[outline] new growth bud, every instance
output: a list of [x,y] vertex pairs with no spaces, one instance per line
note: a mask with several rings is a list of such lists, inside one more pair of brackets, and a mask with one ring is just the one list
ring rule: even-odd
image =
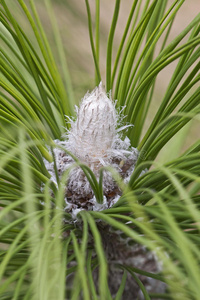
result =
[[97,87],[97,88],[93,90],[91,94],[86,94],[81,103],[79,109],[77,109],[77,120],[71,123],[71,129],[68,134],[68,141],[70,145],[71,151],[81,160],[88,163],[90,165],[93,163],[97,164],[100,162],[106,161],[107,153],[112,147],[115,135],[117,120],[116,114],[115,107],[112,102],[107,96],[103,88],[102,83]]
[[[83,163],[88,165],[94,173],[98,181],[99,178],[99,169],[103,166],[110,166],[116,170],[127,183],[133,171],[138,155],[137,149],[131,147],[128,137],[124,139],[120,136],[120,132],[130,126],[126,125],[121,128],[116,129],[119,124],[119,117],[112,99],[108,97],[101,83],[91,93],[87,93],[80,103],[80,108],[76,107],[77,116],[76,120],[70,120],[71,125],[71,129],[66,132],[65,141],[56,140],[55,143],[64,147],[79,159]],[[96,210],[94,195],[90,185],[84,173],[80,167],[76,167],[71,172],[66,187],[66,194],[65,201],[73,205],[73,209],[82,208],[92,210]],[[105,202],[102,208],[105,208],[105,203],[107,208],[113,205],[119,198],[121,192],[111,175],[108,171],[104,171],[103,176],[103,190]],[[54,153],[59,176],[61,177],[64,171],[71,167],[74,162],[70,156],[58,148],[54,148]],[[45,161],[46,166],[49,172],[52,176],[52,180],[56,183],[56,179],[53,162],[51,165]]]

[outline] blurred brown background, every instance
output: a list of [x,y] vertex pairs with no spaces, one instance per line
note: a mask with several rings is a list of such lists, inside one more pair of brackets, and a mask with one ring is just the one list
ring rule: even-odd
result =
[[[84,0],[52,0],[53,8],[59,27],[63,43],[73,87],[77,104],[84,95],[86,91],[93,89],[95,84],[94,77],[94,66],[90,44],[87,23],[87,16],[85,2]],[[114,9],[115,0],[100,0],[100,8],[101,12],[100,21],[100,64],[102,79],[105,83],[106,61],[106,52],[108,35]],[[183,4],[176,17],[168,40],[168,43],[176,37],[192,20],[200,11],[200,0],[186,0]],[[150,114],[146,123],[146,128],[149,125],[165,92],[173,71],[177,62],[174,62],[167,67],[158,75],[155,92]],[[113,47],[113,57],[114,57],[120,42],[123,32],[133,0],[121,0],[119,19],[116,29]],[[43,0],[34,0],[55,56],[57,55],[52,29],[45,5]],[[184,136],[183,144],[188,145],[200,137],[199,132],[199,121],[193,121],[191,126],[188,127],[187,139]],[[90,0],[93,24],[95,20],[95,0]],[[27,31],[28,29],[26,21],[18,8],[15,13],[20,14],[20,20]],[[169,0],[167,8],[175,1]],[[29,1],[25,0],[25,4],[29,5]],[[158,42],[157,53],[159,50],[160,45]],[[58,64],[59,67],[59,59]]]

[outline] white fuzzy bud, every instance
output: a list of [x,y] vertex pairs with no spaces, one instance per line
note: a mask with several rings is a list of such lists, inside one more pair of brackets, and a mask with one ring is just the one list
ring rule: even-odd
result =
[[[80,108],[76,107],[77,116],[76,120],[70,120],[71,125],[71,129],[66,132],[65,141],[55,140],[55,143],[62,146],[68,150],[81,161],[89,166],[94,173],[98,181],[99,177],[99,169],[103,166],[110,166],[120,173],[125,182],[128,182],[136,163],[138,155],[137,149],[131,147],[129,138],[121,139],[121,132],[131,125],[126,125],[116,129],[120,122],[121,115],[116,112],[115,105],[112,100],[107,95],[101,83],[91,93],[87,93],[80,103]],[[70,174],[67,182],[65,199],[68,204],[72,204],[71,210],[78,209],[92,209],[97,210],[112,206],[119,198],[121,192],[117,186],[109,171],[104,170],[103,177],[103,190],[105,203],[100,205],[95,205],[94,194],[89,182],[80,166],[70,170]],[[63,172],[71,167],[74,162],[70,155],[58,148],[54,148],[54,152],[57,169],[59,177],[62,177]],[[49,163],[45,161],[46,166],[52,177],[52,181],[57,182],[53,163]]]
[[116,127],[117,119],[116,114],[115,107],[111,99],[108,98],[103,88],[101,83],[97,88],[93,90],[91,94],[86,94],[81,103],[79,109],[77,109],[77,120],[71,123],[71,129],[68,135],[68,140],[72,149],[73,153],[80,159],[84,161],[88,161],[88,157],[90,162],[97,162],[106,157],[107,150],[111,149],[116,132]]

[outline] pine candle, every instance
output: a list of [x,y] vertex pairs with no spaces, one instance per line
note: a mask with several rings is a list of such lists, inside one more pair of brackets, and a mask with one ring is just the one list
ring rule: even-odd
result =
[[[55,140],[55,144],[69,151],[92,170],[99,181],[99,172],[102,167],[110,166],[118,172],[127,184],[137,161],[138,153],[137,149],[132,147],[128,138],[122,139],[122,131],[131,125],[120,126],[120,120],[124,117],[117,113],[115,106],[111,98],[106,93],[101,83],[91,93],[87,93],[80,103],[80,108],[76,107],[76,120],[70,119],[71,129],[67,131],[63,141],[59,140]],[[102,241],[103,246],[108,263],[109,274],[108,275],[108,284],[112,295],[114,298],[121,283],[121,279],[124,271],[116,267],[116,264],[120,264],[135,267],[148,272],[158,273],[161,269],[156,257],[153,253],[149,251],[143,246],[133,242],[132,246],[129,245],[128,239],[122,239],[120,233],[116,232],[108,225],[100,220],[97,225]],[[65,190],[66,211],[71,214],[75,222],[78,222],[77,214],[82,210],[103,210],[111,207],[121,197],[121,192],[116,183],[109,172],[104,169],[103,178],[103,184],[104,204],[97,203],[92,189],[83,171],[80,166],[76,166],[70,171]],[[58,175],[61,179],[64,172],[73,166],[74,161],[70,155],[58,147],[55,147],[54,151],[55,159]],[[123,295],[123,299],[129,300],[138,299],[144,299],[141,291],[138,285],[128,273],[126,284]],[[154,279],[138,275],[138,277],[143,283],[147,291],[153,293],[162,293],[165,289],[165,284]],[[57,185],[57,180],[53,163],[48,163],[45,159],[45,164],[51,176],[52,181]],[[97,287],[98,283],[98,268],[93,272],[94,282]],[[81,227],[81,222],[76,224]],[[91,243],[93,238],[91,235]]]
[[[138,152],[136,148],[131,147],[129,138],[122,139],[122,131],[131,125],[120,126],[120,121],[123,117],[117,113],[115,106],[111,98],[106,93],[101,82],[91,93],[87,93],[81,102],[80,107],[76,107],[76,120],[70,119],[71,129],[66,132],[63,141],[55,140],[56,145],[63,147],[77,157],[83,163],[89,166],[98,180],[99,178],[99,171],[101,167],[110,166],[116,170],[127,183],[130,176],[134,169],[138,156]],[[103,183],[104,203],[101,205],[97,204],[94,194],[88,181],[82,169],[77,166],[71,170],[66,187],[65,200],[67,204],[67,210],[74,214],[77,209],[100,210],[111,207],[119,199],[121,192],[117,186],[111,175],[108,171],[103,171]],[[58,148],[54,148],[54,153],[59,177],[62,177],[63,172],[71,167],[74,161],[66,152]],[[47,169],[51,175],[51,179],[57,184],[54,168],[54,164],[45,161]]]

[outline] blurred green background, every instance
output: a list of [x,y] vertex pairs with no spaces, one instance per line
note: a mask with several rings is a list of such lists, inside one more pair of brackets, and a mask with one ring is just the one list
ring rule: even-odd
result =
[[[73,88],[76,102],[78,104],[80,100],[88,90],[92,90],[95,85],[94,66],[90,44],[87,22],[87,14],[84,0],[51,0],[53,9],[59,28],[63,44]],[[106,62],[106,52],[108,35],[114,9],[115,1],[100,0],[100,64],[102,80],[105,84]],[[179,136],[184,138],[179,138],[177,143],[177,136],[169,142],[168,147],[161,151],[158,159],[165,161],[168,155],[168,149],[176,157],[190,145],[200,137],[199,130],[199,120],[192,120],[184,129],[180,131]],[[200,10],[200,4],[199,0],[186,0],[178,13],[176,17],[169,37],[167,43],[174,39],[189,23],[196,15]],[[167,67],[158,75],[155,88],[154,97],[151,107],[144,129],[144,133],[148,127],[152,119],[155,114],[165,92],[170,79],[177,62],[175,61]],[[35,0],[36,6],[59,68],[59,60],[52,28],[49,15],[48,15],[44,0]],[[116,29],[113,47],[113,58],[114,58],[120,42],[125,26],[133,0],[121,0],[119,18]],[[20,22],[24,30],[28,32],[34,44],[34,38],[33,33],[28,23],[24,14],[17,5],[15,0],[9,0],[9,4],[12,8],[13,13]],[[95,0],[90,0],[90,2],[93,24],[95,24]],[[162,38],[158,43],[156,53],[161,49]],[[168,0],[168,7],[172,4],[173,0]],[[25,0],[26,5],[29,7],[29,1]]]

